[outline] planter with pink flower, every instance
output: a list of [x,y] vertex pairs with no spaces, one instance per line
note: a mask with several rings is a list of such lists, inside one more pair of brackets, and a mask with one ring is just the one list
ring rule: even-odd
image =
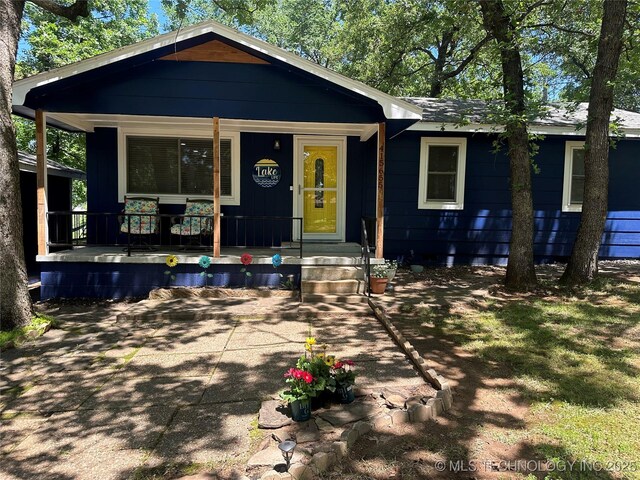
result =
[[[311,410],[324,407],[333,400],[339,403],[351,403],[354,399],[353,386],[355,382],[355,374],[352,370],[354,363],[350,360],[339,361],[334,355],[327,354],[328,345],[317,345],[315,337],[308,337],[304,344],[305,353],[296,361],[296,367],[288,370],[285,374],[285,378],[290,387],[280,394],[282,398],[290,403],[293,420],[304,421],[309,419]],[[308,405],[309,415],[305,414]]]

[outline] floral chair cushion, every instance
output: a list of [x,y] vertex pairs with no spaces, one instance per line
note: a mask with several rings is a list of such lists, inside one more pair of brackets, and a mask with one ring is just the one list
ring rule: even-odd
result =
[[[171,234],[186,236],[209,235],[212,233],[212,219],[214,212],[214,207],[212,202],[208,202],[188,201],[186,205],[184,216],[181,222],[176,224],[171,227]],[[204,218],[198,216],[208,217]]]
[[125,198],[125,204],[124,213],[129,215],[125,215],[120,228],[121,232],[142,235],[147,235],[157,233],[158,223],[158,208],[158,202],[154,199]]

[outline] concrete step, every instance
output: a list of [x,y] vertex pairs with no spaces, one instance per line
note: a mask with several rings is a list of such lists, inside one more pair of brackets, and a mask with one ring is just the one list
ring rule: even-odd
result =
[[319,294],[302,294],[302,302],[305,304],[324,304],[336,306],[342,304],[361,304],[368,305],[368,297],[364,295],[351,294],[339,295],[335,295],[329,294],[325,295]]
[[353,294],[362,293],[364,290],[364,280],[348,279],[346,280],[307,280],[301,281],[301,290],[302,294]]
[[364,270],[362,267],[352,266],[334,266],[330,267],[314,266],[303,266],[301,269],[301,281],[320,281],[349,280],[362,280],[364,277]]
[[[303,242],[303,253],[305,256],[318,254],[325,255],[347,255],[360,256],[361,252],[361,246],[357,243],[349,242],[351,243],[341,242]],[[299,248],[299,242],[292,242],[292,248]]]

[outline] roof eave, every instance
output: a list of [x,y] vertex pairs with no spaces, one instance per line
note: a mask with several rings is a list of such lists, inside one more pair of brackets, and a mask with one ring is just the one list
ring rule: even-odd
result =
[[420,120],[422,116],[422,108],[368,86],[361,82],[353,80],[261,40],[212,21],[208,21],[182,29],[178,32],[171,32],[78,62],[16,81],[13,85],[13,105],[24,105],[29,90],[72,76],[105,66],[163,47],[209,33],[214,33],[292,66],[303,70],[375,101],[382,107],[385,117],[390,120]]

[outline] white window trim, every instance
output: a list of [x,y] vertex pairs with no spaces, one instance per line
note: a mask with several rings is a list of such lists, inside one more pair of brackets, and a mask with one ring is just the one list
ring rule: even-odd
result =
[[584,149],[585,141],[566,141],[565,146],[565,155],[564,170],[563,185],[562,208],[563,212],[582,212],[582,204],[571,204],[571,197],[572,176],[573,160],[573,151],[577,149]]
[[[138,193],[127,193],[126,142],[126,136],[136,136],[179,137],[205,139],[213,139],[212,134],[208,134],[198,130],[168,127],[161,128],[155,126],[151,128],[118,128],[118,196],[119,202],[124,202],[125,195],[143,195]],[[220,139],[230,139],[232,151],[231,173],[232,177],[232,196],[220,196],[220,205],[240,205],[240,132],[220,132]],[[203,198],[212,199],[211,195],[175,194],[159,194],[159,203],[172,204],[184,204],[187,198]],[[144,195],[157,195],[152,192]]]
[[[443,137],[421,137],[420,163],[418,201],[418,208],[423,209],[446,210],[462,210],[464,206],[465,174],[466,164],[466,153],[467,139],[460,137],[451,138]],[[456,200],[452,202],[450,201],[427,201],[427,184],[429,153],[429,146],[458,146],[458,155],[456,185]]]

